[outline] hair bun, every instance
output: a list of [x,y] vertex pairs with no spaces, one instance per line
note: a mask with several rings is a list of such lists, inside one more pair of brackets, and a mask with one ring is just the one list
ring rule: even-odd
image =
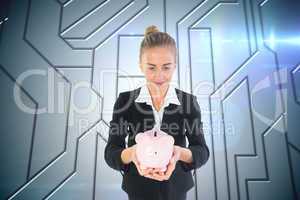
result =
[[150,25],[152,26],[149,26],[146,28],[145,35],[146,36],[152,33],[159,32],[158,28],[154,25]]

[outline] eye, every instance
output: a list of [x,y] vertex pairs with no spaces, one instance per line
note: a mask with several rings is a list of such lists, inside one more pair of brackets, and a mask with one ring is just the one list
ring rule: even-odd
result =
[[156,68],[152,67],[148,67],[149,70],[154,70]]
[[167,66],[163,67],[163,70],[169,70],[171,68],[169,67],[165,67]]

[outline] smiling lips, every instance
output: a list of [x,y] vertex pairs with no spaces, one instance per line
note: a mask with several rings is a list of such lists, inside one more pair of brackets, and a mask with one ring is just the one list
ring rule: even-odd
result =
[[165,82],[155,82],[155,84],[160,85],[161,85]]

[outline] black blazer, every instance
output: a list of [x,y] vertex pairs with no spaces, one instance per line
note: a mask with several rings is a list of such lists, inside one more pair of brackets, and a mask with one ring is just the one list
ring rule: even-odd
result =
[[155,122],[152,107],[144,103],[139,103],[135,101],[139,94],[141,87],[137,89],[120,93],[114,105],[112,120],[110,121],[109,136],[107,144],[105,148],[105,161],[110,167],[121,172],[123,177],[122,184],[122,189],[130,195],[137,195],[155,198],[155,196],[161,188],[170,196],[186,192],[194,186],[194,182],[191,171],[200,167],[207,162],[210,154],[203,135],[203,125],[201,119],[201,115],[200,108],[195,95],[190,94],[176,88],[176,93],[181,105],[171,104],[165,108],[161,125],[161,130],[174,137],[175,144],[186,148],[186,136],[189,142],[188,148],[192,151],[193,163],[186,163],[182,161],[178,161],[170,179],[162,182],[147,178],[139,175],[134,163],[123,164],[121,158],[121,152],[126,146],[126,137],[128,136],[127,141],[128,147],[135,145],[135,135],[139,133],[153,128]]

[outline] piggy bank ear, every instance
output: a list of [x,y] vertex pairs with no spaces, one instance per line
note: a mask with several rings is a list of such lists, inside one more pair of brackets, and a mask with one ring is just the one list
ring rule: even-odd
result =
[[163,136],[161,140],[161,142],[166,143],[174,144],[174,138],[171,136]]
[[140,143],[148,140],[149,138],[147,134],[143,133],[138,133],[135,137],[135,139],[136,143]]
[[141,143],[142,139],[142,135],[143,134],[139,133],[135,136],[135,142],[137,143]]

